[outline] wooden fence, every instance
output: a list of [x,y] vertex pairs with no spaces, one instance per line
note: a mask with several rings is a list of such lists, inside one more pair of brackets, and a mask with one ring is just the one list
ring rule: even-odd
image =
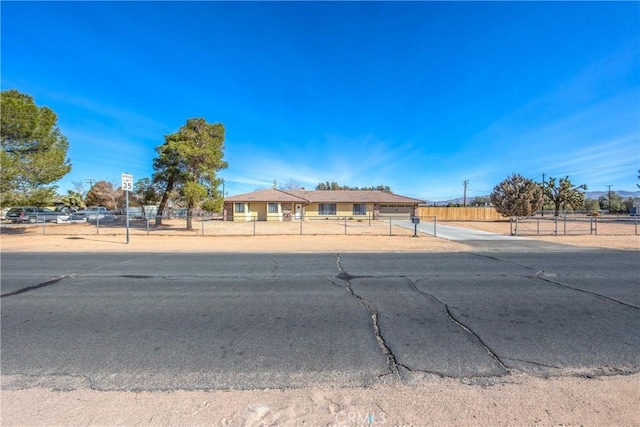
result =
[[438,221],[454,221],[458,220],[462,221],[466,220],[471,221],[485,221],[508,220],[497,212],[494,207],[440,207],[420,206],[417,211],[417,215],[421,218],[436,217]]

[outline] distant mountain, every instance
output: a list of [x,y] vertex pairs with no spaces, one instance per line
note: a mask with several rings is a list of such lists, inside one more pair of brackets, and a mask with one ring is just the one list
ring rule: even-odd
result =
[[[612,190],[612,194],[614,192],[619,196],[624,199],[631,198],[629,197],[636,198],[640,197],[640,191],[623,191],[625,190],[618,191]],[[585,193],[587,198],[596,199],[602,196],[608,196],[608,191],[604,191],[588,191]]]
[[[426,205],[433,206],[433,205],[440,206],[445,206],[449,204],[458,204],[462,205],[464,200],[462,197],[459,198],[441,201],[434,201],[428,200]],[[616,191],[612,190],[612,194],[614,192],[624,199],[630,198],[640,198],[640,191]],[[585,194],[587,199],[598,199],[603,195],[607,196],[609,191],[587,191]],[[467,204],[470,205],[475,197],[484,197],[488,198],[490,195],[485,195],[483,196],[479,196],[467,197]]]

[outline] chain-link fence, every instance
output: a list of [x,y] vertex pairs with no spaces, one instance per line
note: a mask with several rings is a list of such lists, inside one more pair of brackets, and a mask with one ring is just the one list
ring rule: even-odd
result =
[[[413,236],[414,230],[406,225],[412,223],[408,214],[400,215],[383,216],[376,219],[370,217],[346,217],[318,218],[310,217],[297,219],[290,221],[260,221],[257,216],[245,218],[241,221],[223,221],[219,216],[202,216],[175,218],[161,218],[160,224],[156,225],[156,217],[140,218],[129,218],[129,235],[197,236],[258,236],[281,235],[359,235],[382,236]],[[20,224],[3,224],[3,233],[19,233],[28,230],[40,232],[44,235],[127,235],[127,223],[125,215],[109,215],[79,220],[55,218],[40,222]],[[186,228],[189,221],[192,229]]]
[[639,235],[638,222],[638,217],[605,217],[571,216],[566,215],[555,217],[532,217],[516,218],[512,219],[510,224],[511,230],[511,234],[518,236],[537,235],[541,236],[548,235]]

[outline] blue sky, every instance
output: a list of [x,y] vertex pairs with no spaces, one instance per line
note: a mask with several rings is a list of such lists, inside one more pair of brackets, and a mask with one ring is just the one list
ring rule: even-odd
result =
[[132,173],[135,180],[151,176],[154,148],[193,116],[226,125],[225,157],[230,167],[221,172],[229,196],[293,180],[310,189],[323,180],[353,186],[389,185],[395,193],[433,201],[462,197],[464,180],[469,180],[468,197],[489,194],[495,185],[514,171],[539,182],[543,176],[570,177],[575,184],[587,184],[590,190],[637,190],[640,161],[640,2],[529,2],[257,2],[1,2],[1,88],[24,91],[59,114],[59,128],[69,138],[72,172],[59,182],[60,193],[73,188],[72,181],[103,180],[119,183],[122,171]]

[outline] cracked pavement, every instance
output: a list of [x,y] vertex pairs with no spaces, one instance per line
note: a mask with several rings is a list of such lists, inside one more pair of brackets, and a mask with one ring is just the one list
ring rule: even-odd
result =
[[465,253],[321,254],[42,254],[2,253],[1,332],[3,388],[9,389],[42,386],[58,389],[137,390],[291,388],[310,386],[366,386],[382,382],[411,383],[433,375],[463,378],[503,378],[516,371],[540,375],[604,375],[640,372],[640,270],[637,251],[563,250],[546,251],[478,251]]

